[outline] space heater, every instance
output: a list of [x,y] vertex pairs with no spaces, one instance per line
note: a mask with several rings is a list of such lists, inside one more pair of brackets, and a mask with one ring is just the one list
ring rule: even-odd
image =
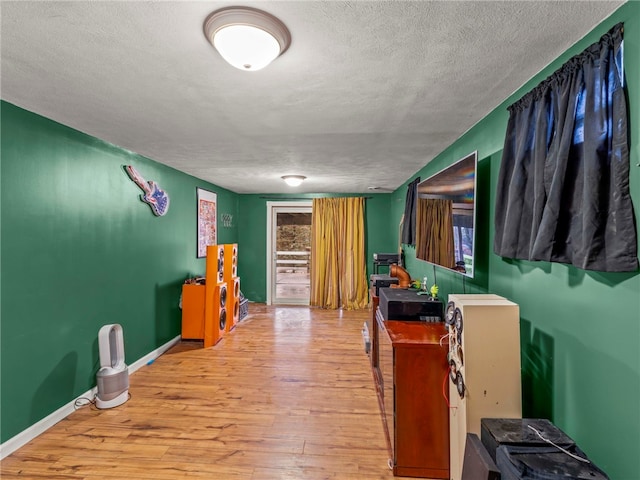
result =
[[125,403],[128,399],[129,378],[128,373],[128,368],[125,362],[123,334],[122,327],[118,324],[104,325],[99,331],[98,338],[99,346],[100,368],[97,374],[97,386],[96,407],[102,409],[112,408]]

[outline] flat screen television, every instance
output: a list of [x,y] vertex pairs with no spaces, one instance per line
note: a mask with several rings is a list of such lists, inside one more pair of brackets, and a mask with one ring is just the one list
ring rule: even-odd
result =
[[423,260],[469,277],[474,277],[474,256],[476,205],[475,197],[476,191],[477,151],[475,151],[419,183],[417,189],[416,216],[416,258]]

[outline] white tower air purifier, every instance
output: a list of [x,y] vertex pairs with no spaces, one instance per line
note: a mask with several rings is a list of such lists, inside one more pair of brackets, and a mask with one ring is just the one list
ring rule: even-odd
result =
[[105,409],[115,407],[124,403],[128,400],[128,393],[129,383],[128,368],[125,362],[123,334],[122,327],[118,324],[112,324],[101,327],[98,336],[100,362],[101,366],[97,374],[97,386],[96,407],[100,409]]

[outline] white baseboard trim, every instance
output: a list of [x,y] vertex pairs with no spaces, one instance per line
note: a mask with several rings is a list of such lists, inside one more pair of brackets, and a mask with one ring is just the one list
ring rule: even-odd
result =
[[[0,445],[0,460],[14,452],[62,420],[75,411],[75,403],[78,398],[86,398],[93,399],[97,393],[97,386],[82,394],[41,420],[34,424]],[[133,373],[143,366],[156,359],[181,340],[180,334],[178,336],[128,366],[129,374]]]
[[181,336],[179,335],[174,338],[160,347],[141,358],[132,364],[128,366],[130,375],[136,371],[143,366],[154,360],[160,356],[181,340]]

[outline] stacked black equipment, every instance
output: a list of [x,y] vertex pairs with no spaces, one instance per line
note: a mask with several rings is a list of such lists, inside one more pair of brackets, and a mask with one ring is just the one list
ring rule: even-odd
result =
[[481,441],[500,471],[502,480],[608,480],[608,476],[588,459],[586,455],[571,438],[546,419],[496,419],[482,418],[481,423]]
[[379,273],[379,266],[389,266],[393,264],[399,264],[401,259],[401,255],[396,253],[373,253],[374,261],[374,272],[375,274]]

